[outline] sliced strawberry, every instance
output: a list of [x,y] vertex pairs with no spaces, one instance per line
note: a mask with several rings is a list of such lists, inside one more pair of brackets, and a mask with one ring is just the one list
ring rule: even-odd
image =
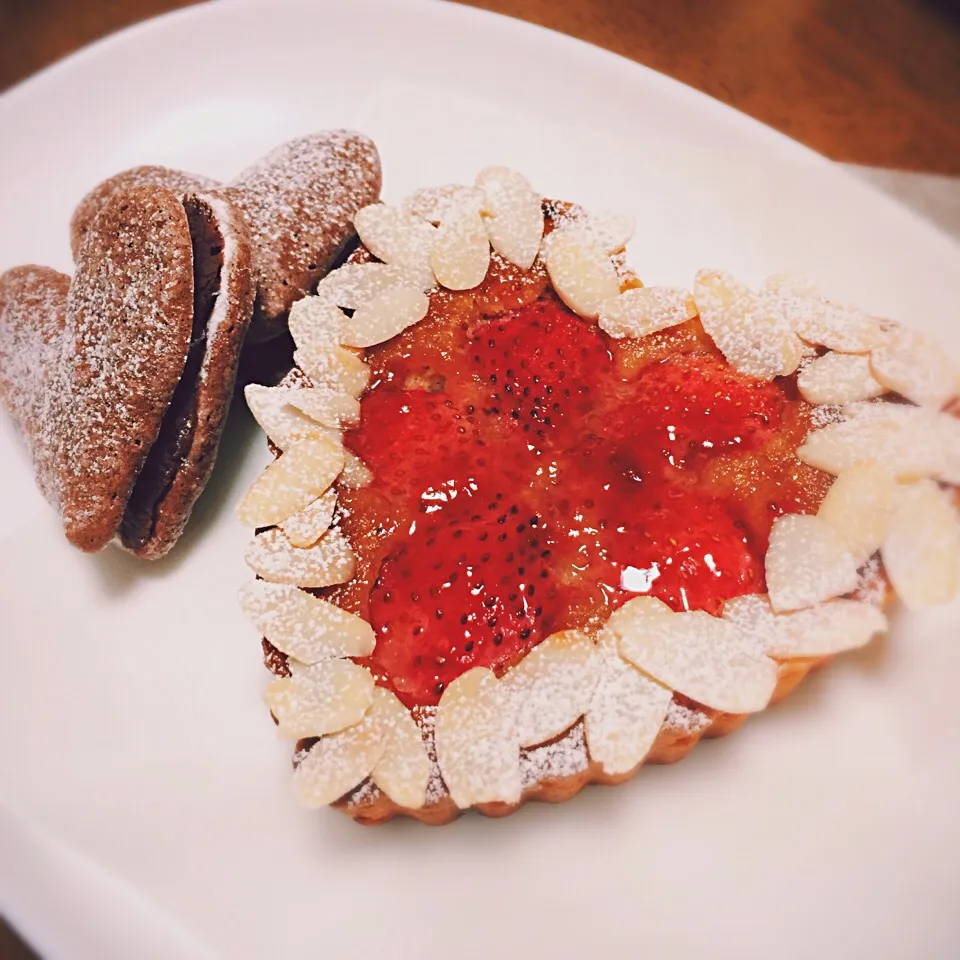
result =
[[396,692],[407,704],[436,704],[447,684],[474,665],[498,669],[515,662],[542,639],[544,628],[543,608],[555,592],[548,564],[550,549],[541,521],[526,515],[515,505],[505,509],[494,499],[495,509],[483,515],[421,524],[384,562],[371,594],[370,615],[378,639],[372,664],[386,675]]
[[588,495],[568,507],[572,531],[558,563],[587,571],[582,580],[592,582],[610,610],[638,595],[649,595],[662,600],[676,610],[702,610],[718,616],[726,599],[765,590],[762,557],[749,547],[745,530],[731,517],[720,502],[686,490],[675,484],[618,483]]
[[603,432],[622,448],[648,459],[651,452],[660,453],[676,466],[697,453],[709,454],[733,449],[750,450],[762,446],[775,432],[780,422],[784,401],[783,393],[776,384],[759,381],[738,373],[721,359],[705,354],[686,354],[646,366],[634,385],[632,393],[603,425]]
[[452,476],[466,477],[478,462],[484,459],[483,443],[478,436],[473,417],[447,394],[416,390],[378,389],[363,399],[360,426],[345,435],[345,444],[373,470],[375,487],[395,502],[419,499],[426,492],[430,495],[439,491]]
[[512,420],[528,432],[550,427],[578,412],[585,412],[593,406],[595,390],[612,373],[613,361],[603,337],[595,326],[574,315],[555,299],[543,298],[526,307],[477,327],[467,348],[473,371],[484,389],[483,410],[487,415]]

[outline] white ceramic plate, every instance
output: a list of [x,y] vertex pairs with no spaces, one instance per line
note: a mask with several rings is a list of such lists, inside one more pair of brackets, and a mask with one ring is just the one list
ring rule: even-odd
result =
[[[960,950],[960,819],[959,607],[898,619],[892,638],[812,679],[797,696],[728,739],[702,746],[680,766],[651,768],[620,789],[593,788],[562,807],[529,806],[505,822],[469,816],[439,831],[405,823],[365,830],[334,812],[302,813],[289,796],[289,748],[277,740],[259,697],[265,681],[257,638],[234,605],[246,537],[230,510],[267,455],[248,417],[236,411],[214,481],[185,540],[169,559],[149,566],[111,549],[92,559],[67,549],[5,417],[0,428],[0,645],[0,795],[15,815],[0,832],[0,892],[10,914],[52,956],[368,957],[669,957],[956,956]],[[98,179],[135,162],[158,162],[226,177],[284,137],[336,125],[356,126],[377,138],[383,156],[388,199],[422,184],[469,178],[487,162],[515,164],[545,193],[635,213],[639,225],[630,258],[651,282],[689,283],[698,266],[723,265],[754,282],[776,269],[807,271],[835,293],[939,334],[957,356],[960,249],[922,222],[803,148],[704,96],[610,54],[541,30],[451,5],[420,2],[237,1],[194,8],[116,36],[60,64],[0,99],[0,267],[33,260],[68,269],[67,221],[74,202]]]

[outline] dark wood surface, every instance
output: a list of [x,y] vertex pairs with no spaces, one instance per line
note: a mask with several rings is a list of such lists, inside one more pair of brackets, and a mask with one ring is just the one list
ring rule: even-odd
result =
[[[700,89],[777,128],[836,160],[960,175],[960,0],[469,0],[473,5],[508,14],[576,36],[638,61]],[[148,17],[190,4],[193,0],[0,0],[0,90],[9,86],[97,38]],[[32,957],[0,920],[0,959],[23,960]]]
[[[467,0],[474,5],[548,26],[607,48],[682,80],[752,115],[833,158],[881,166],[960,174],[960,0]],[[147,17],[190,4],[193,0],[0,0],[0,90],[100,36]]]

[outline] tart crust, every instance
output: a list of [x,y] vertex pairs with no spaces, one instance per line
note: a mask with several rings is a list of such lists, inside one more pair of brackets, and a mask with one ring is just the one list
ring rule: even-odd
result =
[[[684,759],[702,739],[716,739],[736,732],[749,717],[745,714],[720,713],[674,697],[674,703],[702,720],[686,729],[674,723],[665,723],[645,759],[630,771],[614,775],[606,773],[598,763],[590,759],[582,733],[583,720],[549,743],[523,752],[526,756],[553,745],[563,748],[582,750],[586,762],[581,770],[561,776],[552,776],[548,773],[524,788],[518,803],[483,803],[475,805],[477,812],[490,817],[505,817],[517,811],[527,802],[562,803],[572,798],[589,784],[618,785],[631,780],[645,764],[672,764]],[[440,826],[451,822],[467,811],[458,807],[446,791],[441,798],[416,809],[400,807],[368,779],[334,804],[334,808],[364,825],[378,825],[399,817],[411,818],[427,825]],[[811,672],[826,666],[833,657],[805,658],[781,661],[778,666],[778,682],[770,702],[771,706],[789,697]],[[432,754],[432,741],[428,740],[428,754]]]

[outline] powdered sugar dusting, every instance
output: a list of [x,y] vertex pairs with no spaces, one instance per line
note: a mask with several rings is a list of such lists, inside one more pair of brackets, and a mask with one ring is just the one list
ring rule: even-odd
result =
[[522,788],[528,789],[550,780],[573,777],[587,769],[589,761],[583,723],[579,721],[576,725],[555,740],[537,747],[521,751],[520,764]]
[[256,246],[256,265],[259,278],[261,311],[268,320],[282,315],[320,278],[353,231],[352,215],[378,198],[381,180],[379,155],[371,139],[349,130],[332,130],[287,141],[241,174],[223,192],[242,208]]
[[291,584],[309,588],[317,588],[346,582],[355,574],[356,556],[349,541],[339,529],[334,528],[316,544],[307,548],[294,547],[279,528],[272,528],[254,537],[246,552],[245,560],[257,575],[270,582]]
[[810,422],[812,428],[817,429],[824,427],[830,424],[841,422],[844,418],[843,410],[840,405],[822,404],[814,407],[811,413]]
[[60,438],[49,426],[56,390],[64,390],[62,359],[65,343],[64,333],[69,277],[48,268],[30,266],[10,270],[0,278],[0,395],[22,435],[34,464],[38,485],[48,501],[59,509],[60,498],[57,471]]
[[327,734],[341,730],[360,722],[372,704],[374,681],[369,671],[355,664],[351,660],[330,658],[306,666],[295,660],[289,660],[290,677],[275,678],[267,687],[265,700],[277,722],[280,735],[294,739]]
[[764,380],[792,373],[799,365],[802,355],[800,344],[793,327],[784,315],[771,307],[769,302],[729,275],[716,270],[700,270],[696,276],[693,294],[703,327],[727,360],[739,371]]
[[64,518],[69,539],[90,550],[106,543],[116,531],[134,481],[157,434],[184,366],[193,324],[192,246],[184,207],[173,194],[159,189],[117,195],[100,213],[97,230],[89,232],[79,254],[76,274],[68,294],[63,402],[50,411],[48,428],[61,438],[63,449],[60,473]]
[[375,641],[372,627],[360,617],[291,585],[271,583],[257,579],[246,584],[240,592],[241,607],[263,636],[281,652],[305,664],[311,664],[327,658],[368,656],[374,651]]
[[332,523],[337,504],[336,490],[332,488],[297,513],[283,521],[280,525],[284,533],[293,545],[299,547],[312,546],[326,533]]
[[340,732],[320,738],[304,752],[297,751],[298,762],[293,775],[294,792],[302,805],[312,808],[325,806],[343,797],[367,778],[383,755],[385,748],[385,741],[378,728],[370,710],[362,720]]
[[630,337],[637,338],[680,324],[696,316],[696,308],[688,292],[680,288],[655,286],[629,289],[601,307],[598,325],[610,336],[616,338]]
[[699,611],[675,613],[671,612],[645,617],[630,628],[619,631],[619,646],[621,654],[642,670],[671,689],[714,709],[732,713],[752,713],[765,708],[776,685],[777,668],[769,659],[756,654],[754,645],[728,622]]
[[622,659],[617,651],[616,638],[602,633],[599,646],[602,662],[600,678],[585,716],[585,733],[590,756],[607,773],[613,775],[626,773],[641,763],[657,738],[673,695],[672,690],[656,682]]
[[858,583],[853,595],[857,599],[863,602],[872,604],[878,607],[883,607],[890,592],[889,582],[883,570],[879,555],[869,558],[859,572]]
[[692,708],[673,699],[670,704],[663,725],[663,729],[668,732],[675,732],[687,736],[702,734],[713,722],[713,716],[709,713],[702,710]]
[[420,727],[423,736],[424,744],[430,764],[430,775],[427,786],[426,801],[427,805],[438,803],[448,796],[437,758],[435,740],[436,706],[419,706],[412,711],[414,718]]

